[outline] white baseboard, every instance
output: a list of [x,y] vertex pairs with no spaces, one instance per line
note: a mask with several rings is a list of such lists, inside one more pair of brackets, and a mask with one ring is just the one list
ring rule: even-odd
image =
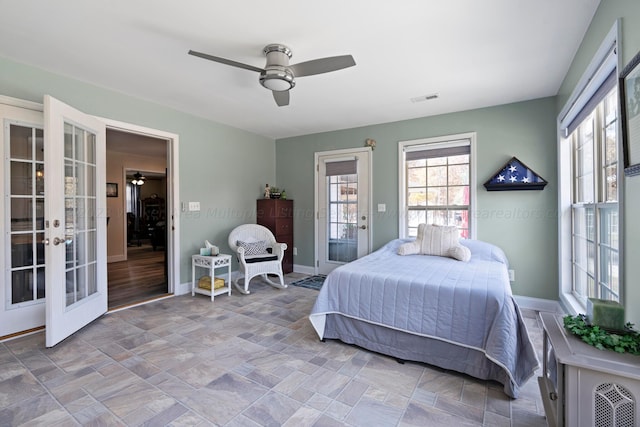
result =
[[107,263],[111,263],[116,262],[126,261],[127,259],[126,255],[115,255],[113,256],[109,256],[107,259]]
[[293,267],[293,271],[297,273],[299,273],[313,275],[315,274],[315,269],[313,268],[315,267],[302,265],[294,264]]
[[514,295],[514,299],[515,299],[519,307],[539,311],[552,312],[561,314],[565,313],[559,301],[538,298],[525,296]]
[[179,295],[183,295],[191,292],[191,290],[192,282],[190,281],[186,283],[182,283],[178,284],[174,290],[174,295],[178,296]]

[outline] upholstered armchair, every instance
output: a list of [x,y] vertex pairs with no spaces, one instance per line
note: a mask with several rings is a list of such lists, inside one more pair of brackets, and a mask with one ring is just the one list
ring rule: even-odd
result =
[[[240,270],[244,277],[240,277],[233,281],[234,286],[243,294],[249,294],[249,283],[252,278],[261,275],[266,282],[276,288],[287,288],[283,278],[282,261],[287,245],[283,243],[278,243],[270,230],[263,226],[255,224],[245,224],[237,227],[230,232],[228,239],[228,243],[231,249],[237,254]],[[267,274],[274,274],[278,276],[279,283],[272,281]],[[242,278],[244,283],[239,283]]]

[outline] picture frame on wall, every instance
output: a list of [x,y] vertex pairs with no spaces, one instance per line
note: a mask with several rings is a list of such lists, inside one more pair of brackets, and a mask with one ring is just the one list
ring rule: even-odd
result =
[[107,183],[106,186],[106,193],[107,197],[118,197],[118,184],[116,183]]
[[620,101],[622,125],[623,150],[624,164],[624,172],[626,176],[640,175],[640,52],[638,52],[621,73],[619,82],[620,94]]

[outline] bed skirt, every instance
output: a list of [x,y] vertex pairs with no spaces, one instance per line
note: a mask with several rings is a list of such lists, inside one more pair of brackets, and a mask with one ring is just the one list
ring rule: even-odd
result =
[[[422,362],[445,369],[463,373],[479,379],[496,381],[504,386],[504,392],[511,397],[517,397],[519,387],[513,383],[504,369],[489,359],[482,351],[431,338],[419,336],[354,319],[337,314],[327,314],[323,338],[336,339],[348,344],[353,344],[366,349],[407,361]],[[456,357],[452,358],[453,353]]]

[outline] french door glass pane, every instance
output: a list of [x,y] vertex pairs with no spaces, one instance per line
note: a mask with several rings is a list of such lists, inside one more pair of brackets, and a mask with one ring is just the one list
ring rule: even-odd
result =
[[357,232],[358,210],[357,212],[358,191],[357,174],[349,175],[336,175],[327,177],[328,198],[328,206],[329,214],[327,218],[329,235],[328,237],[327,260],[339,262],[349,262],[357,259]]
[[17,161],[11,161],[10,165],[11,171],[10,178],[11,182],[10,189],[11,195],[31,195],[33,190],[32,164],[31,162]]
[[34,300],[33,286],[34,282],[33,277],[33,269],[24,269],[22,270],[13,270],[11,273],[11,304],[17,304]]
[[10,267],[6,272],[4,278],[10,283],[8,301],[12,304],[22,304],[26,302],[33,302],[44,297],[44,275],[37,272],[44,271],[44,248],[42,242],[44,238],[44,196],[43,129],[10,123],[8,138],[8,157],[3,160],[8,173],[9,183],[5,189],[8,213],[7,224],[9,248],[8,263]]
[[97,283],[96,254],[97,250],[96,225],[96,136],[87,131],[65,123],[65,222],[66,231],[65,236],[66,251],[67,305],[76,303],[97,292]]
[[33,198],[13,197],[11,199],[11,217],[12,219],[10,227],[11,231],[20,231],[24,232],[33,228],[33,219],[32,212]]

